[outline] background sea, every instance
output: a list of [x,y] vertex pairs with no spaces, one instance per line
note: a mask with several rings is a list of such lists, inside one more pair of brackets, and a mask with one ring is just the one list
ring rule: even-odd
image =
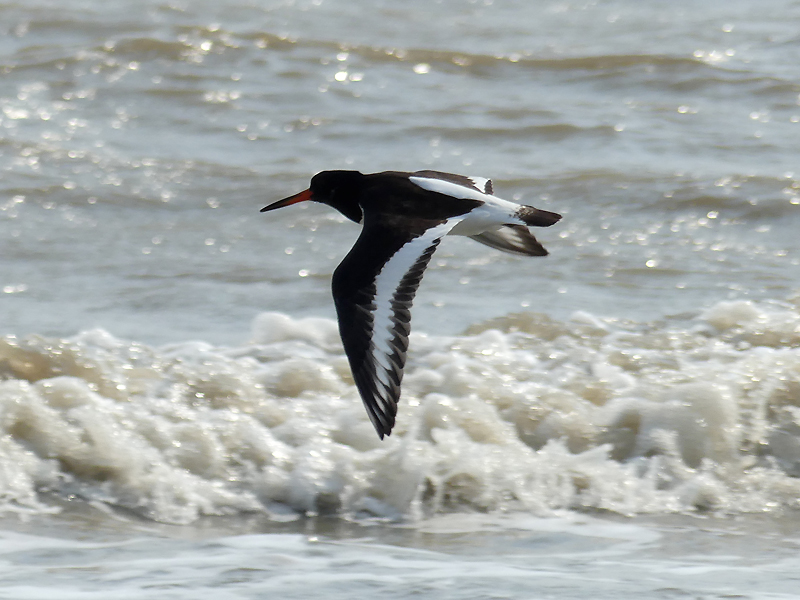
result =
[[[799,598],[800,586],[800,3],[795,0],[708,2],[603,1],[119,0],[11,0],[0,5],[0,598],[382,598]],[[380,443],[357,396],[338,337],[329,287],[331,273],[358,235],[360,228],[324,206],[307,204],[263,215],[260,207],[306,188],[312,174],[331,167],[374,171],[434,169],[493,178],[497,195],[564,214],[562,222],[536,234],[552,254],[541,260],[506,255],[465,239],[449,238],[439,247],[418,293],[398,424],[392,436]]]

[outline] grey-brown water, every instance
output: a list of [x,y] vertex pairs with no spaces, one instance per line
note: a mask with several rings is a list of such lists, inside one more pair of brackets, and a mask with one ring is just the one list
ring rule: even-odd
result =
[[[780,513],[787,529],[777,546],[793,548],[800,473],[800,256],[796,247],[800,204],[800,3],[788,1],[707,3],[609,2],[130,2],[8,2],[0,6],[0,331],[0,492],[5,511],[26,514],[45,527],[63,500],[190,527],[209,516],[263,514],[276,521],[323,513],[338,519],[390,518],[410,524],[483,512],[558,518],[568,538],[572,520],[597,510],[623,515],[720,514],[752,524]],[[305,188],[314,172],[332,167],[374,171],[430,168],[493,178],[497,195],[565,214],[560,224],[537,233],[552,255],[540,260],[521,260],[462,239],[447,239],[437,251],[415,302],[412,339],[397,434],[379,445],[359,403],[336,335],[329,277],[360,229],[324,206],[296,206],[262,216],[259,207]],[[789,563],[777,559],[751,572],[774,587],[741,584],[746,597],[792,597]],[[713,578],[695,587],[675,570],[675,595],[738,593]],[[533,597],[570,597],[570,593],[530,583]],[[606,598],[632,590],[614,574]],[[644,586],[636,594],[668,598],[674,591]],[[229,584],[234,598],[262,592]],[[172,597],[194,597],[182,579]],[[722,535],[707,554],[726,555]],[[645,536],[659,529],[650,522],[636,521]],[[194,566],[214,553],[201,545]],[[555,574],[578,556],[567,551]],[[48,597],[44,583],[26,597]],[[592,577],[572,588],[584,596]],[[527,583],[506,593],[522,598]],[[390,587],[398,598],[414,590]],[[480,553],[480,534],[468,542]]]

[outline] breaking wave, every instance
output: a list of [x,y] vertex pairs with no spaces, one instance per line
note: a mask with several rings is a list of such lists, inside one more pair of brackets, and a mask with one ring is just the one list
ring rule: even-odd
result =
[[159,347],[117,339],[100,329],[66,339],[5,337],[0,344],[0,500],[5,511],[49,511],[51,494],[125,508],[160,522],[187,523],[205,515],[263,512],[280,519],[319,513],[408,519],[463,510],[496,511],[606,510],[627,514],[707,510],[734,513],[797,506],[800,489],[800,308],[791,302],[778,303],[720,302],[699,316],[651,323],[625,322],[579,313],[563,323],[537,313],[512,314],[473,327],[460,337],[413,335],[396,430],[384,443],[378,440],[355,392],[334,321],[264,313],[254,321],[250,344],[220,348],[199,341]]

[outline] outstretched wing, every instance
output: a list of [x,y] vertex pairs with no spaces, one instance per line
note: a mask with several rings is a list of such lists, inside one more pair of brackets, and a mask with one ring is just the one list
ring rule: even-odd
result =
[[341,336],[356,384],[370,418],[381,439],[390,433],[395,421],[410,331],[411,306],[425,269],[441,239],[461,220],[460,216],[441,221],[409,220],[401,228],[390,222],[366,222],[358,241],[333,274],[332,285]]

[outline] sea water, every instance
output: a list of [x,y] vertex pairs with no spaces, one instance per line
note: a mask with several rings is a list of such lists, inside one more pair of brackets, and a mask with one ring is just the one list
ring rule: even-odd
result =
[[[4,561],[0,598],[100,597],[189,598],[213,589],[228,597],[344,597],[378,591],[398,599],[427,593],[443,597],[797,597],[797,512],[800,489],[800,256],[797,252],[800,200],[800,72],[797,55],[800,9],[795,3],[519,2],[138,2],[16,2],[0,8],[0,491]],[[563,214],[560,224],[534,232],[551,254],[543,259],[516,258],[460,238],[445,239],[434,256],[414,305],[410,349],[396,429],[381,443],[365,415],[341,347],[330,296],[330,274],[358,236],[359,227],[323,205],[299,205],[262,216],[258,208],[305,188],[314,172],[332,167],[365,171],[435,169],[493,178],[496,195]]]

